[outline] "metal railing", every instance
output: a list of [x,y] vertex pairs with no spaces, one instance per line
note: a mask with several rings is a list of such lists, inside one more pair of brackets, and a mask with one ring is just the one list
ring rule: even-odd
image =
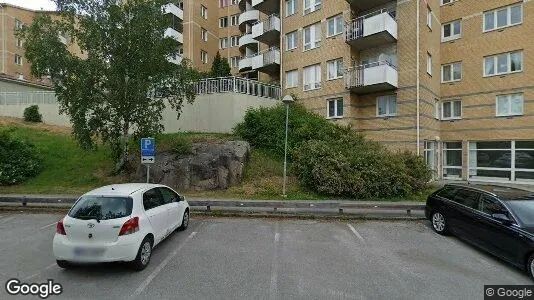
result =
[[263,65],[265,66],[273,64],[280,64],[280,59],[279,61],[280,55],[280,49],[276,48],[278,47],[274,47],[268,50],[263,53]]
[[279,31],[280,29],[281,22],[279,17],[277,14],[273,14],[258,22],[254,25],[262,23],[263,25],[263,29],[262,33],[265,33],[270,31],[275,30]]
[[232,76],[232,77],[209,78],[200,80],[196,85],[196,94],[202,94],[231,93],[229,92],[251,95],[253,96],[269,98],[279,100],[281,97],[281,89],[279,85],[275,85],[239,77]]
[[386,61],[381,61],[360,65],[350,68],[346,69],[345,74],[346,86],[347,88],[356,87],[360,87],[365,85],[364,71],[367,69],[384,65],[389,66],[397,71],[397,67],[389,61],[385,60]]
[[46,104],[57,104],[57,99],[55,93],[52,91],[35,91],[33,92],[0,92],[0,105],[23,105]]
[[354,40],[360,38],[364,36],[364,20],[384,13],[388,13],[393,19],[396,19],[396,13],[395,9],[391,8],[385,8],[380,10],[358,17],[348,22],[345,26],[345,41],[349,41]]

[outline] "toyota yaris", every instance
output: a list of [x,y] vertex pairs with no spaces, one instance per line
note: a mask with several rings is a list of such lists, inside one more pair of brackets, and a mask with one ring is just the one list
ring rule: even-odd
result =
[[77,200],[66,216],[57,223],[56,232],[53,241],[53,252],[58,265],[63,268],[69,267],[71,262],[80,263],[93,263],[122,261],[129,262],[134,269],[142,270],[149,264],[153,248],[175,230],[183,230],[187,228],[189,221],[189,206],[185,198],[167,186],[151,184],[119,184],[102,187],[86,193]]

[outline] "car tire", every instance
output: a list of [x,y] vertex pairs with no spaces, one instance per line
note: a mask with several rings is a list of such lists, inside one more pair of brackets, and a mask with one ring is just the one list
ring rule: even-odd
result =
[[189,224],[190,217],[188,208],[184,213],[181,224],[178,228],[179,231],[183,231],[186,230]]
[[66,269],[71,267],[72,266],[68,261],[62,260],[56,260],[57,265],[61,268],[62,268]]
[[138,250],[136,258],[131,262],[131,266],[134,270],[139,271],[143,270],[147,267],[150,262],[151,255],[152,253],[152,249],[153,243],[151,238],[147,236],[143,240]]
[[531,254],[527,261],[527,263],[526,268],[528,273],[532,280],[534,280],[534,254]]
[[433,230],[437,233],[441,235],[446,235],[448,232],[448,221],[445,215],[445,214],[440,211],[436,211],[431,214],[431,215],[430,219]]

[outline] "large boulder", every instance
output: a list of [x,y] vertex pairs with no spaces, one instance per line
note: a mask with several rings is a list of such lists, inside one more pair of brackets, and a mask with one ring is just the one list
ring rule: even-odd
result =
[[[194,143],[192,146],[192,154],[179,157],[171,151],[156,153],[155,163],[150,166],[150,182],[164,184],[182,190],[207,190],[224,189],[241,183],[244,169],[250,153],[250,146],[248,142],[242,141],[227,141],[218,143],[208,142]],[[139,166],[136,171],[133,180],[142,181],[146,180],[146,166]]]

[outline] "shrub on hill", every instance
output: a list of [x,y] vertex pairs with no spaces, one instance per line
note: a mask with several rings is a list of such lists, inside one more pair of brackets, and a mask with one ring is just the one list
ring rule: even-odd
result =
[[23,117],[25,122],[35,122],[37,123],[42,122],[42,116],[39,112],[39,108],[38,105],[33,105],[28,107],[24,110]]
[[0,185],[12,185],[20,183],[31,177],[35,176],[39,173],[41,165],[41,161],[36,150],[33,145],[13,136],[4,130],[3,132],[0,132]]

